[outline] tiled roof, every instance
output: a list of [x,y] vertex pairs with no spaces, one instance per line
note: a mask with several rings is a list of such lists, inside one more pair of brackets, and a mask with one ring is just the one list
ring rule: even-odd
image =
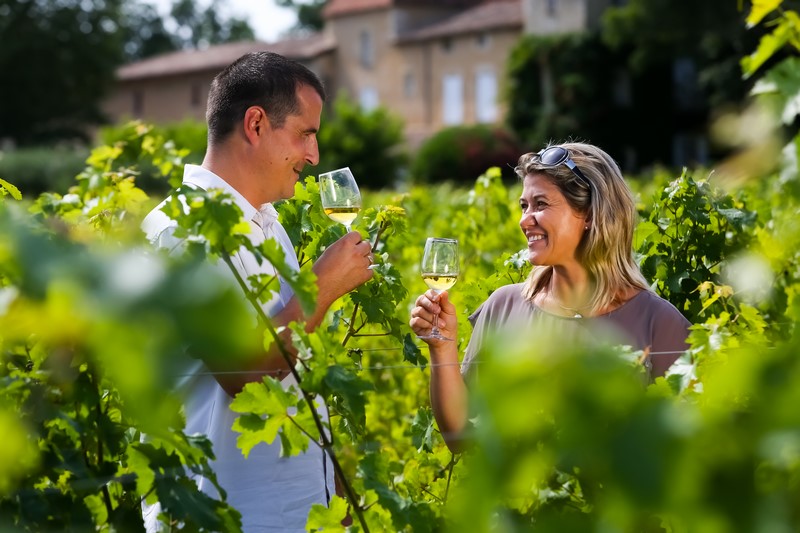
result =
[[123,66],[117,72],[117,80],[130,80],[212,70],[221,70],[246,53],[265,50],[272,51],[296,60],[309,59],[335,48],[333,41],[321,34],[314,34],[306,38],[285,40],[272,43],[258,41],[243,41],[211,46],[202,50],[185,50],[160,55]]
[[411,31],[402,35],[399,41],[404,42],[422,41],[426,40],[494,29],[509,28],[522,28],[523,24],[522,6],[520,0],[496,0],[487,2],[448,18],[441,22],[416,30]]
[[367,11],[392,7],[414,6],[437,7],[469,7],[479,2],[481,0],[330,0],[324,9],[323,13],[325,18],[329,18],[362,11]]
[[390,7],[393,5],[393,0],[330,0],[325,7],[323,12],[325,18],[333,17],[354,12],[365,11]]

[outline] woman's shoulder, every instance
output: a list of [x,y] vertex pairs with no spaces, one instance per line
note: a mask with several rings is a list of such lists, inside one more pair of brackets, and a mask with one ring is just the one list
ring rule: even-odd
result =
[[623,310],[627,313],[640,316],[649,315],[655,315],[658,317],[668,318],[682,322],[689,323],[682,313],[670,302],[650,290],[641,290],[623,305],[618,309]]
[[470,317],[470,321],[474,323],[478,316],[484,313],[489,315],[493,315],[501,310],[509,310],[515,308],[524,303],[524,299],[522,295],[523,283],[519,283],[502,286],[493,291],[488,297],[475,311]]
[[518,283],[501,286],[492,292],[482,306],[494,308],[517,307],[525,303],[523,293],[524,283]]
[[631,338],[635,349],[649,348],[652,365],[651,376],[655,378],[664,375],[668,369],[689,346],[686,341],[692,324],[672,303],[649,290],[643,290],[621,307],[625,311],[614,320]]

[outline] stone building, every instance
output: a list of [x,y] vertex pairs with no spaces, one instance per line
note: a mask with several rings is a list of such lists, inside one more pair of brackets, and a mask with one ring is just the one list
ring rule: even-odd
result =
[[322,33],[270,43],[254,41],[223,44],[201,50],[179,51],[150,58],[119,68],[117,87],[103,107],[112,120],[137,118],[156,123],[174,122],[189,118],[203,120],[209,84],[216,73],[247,51],[271,50],[304,63],[322,78],[332,98],[343,90],[366,111],[381,105],[405,120],[407,140],[412,147],[446,125],[502,122],[504,110],[501,94],[506,58],[523,30],[522,3],[518,0],[439,0],[435,2],[416,0],[331,0],[324,11],[325,27]]

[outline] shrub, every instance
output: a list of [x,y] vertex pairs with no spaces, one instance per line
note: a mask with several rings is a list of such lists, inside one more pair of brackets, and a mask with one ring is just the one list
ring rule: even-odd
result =
[[364,112],[356,104],[349,101],[346,95],[341,95],[334,101],[332,113],[323,118],[318,136],[320,155],[320,163],[315,167],[307,167],[304,175],[316,175],[321,172],[349,166],[360,186],[374,189],[391,188],[400,176],[409,158],[401,148],[404,141],[402,120],[392,115],[384,108],[378,108],[370,112]]
[[35,197],[46,191],[65,193],[74,182],[75,176],[83,170],[89,150],[85,148],[51,147],[22,148],[14,151],[0,152],[0,177],[13,182],[26,197]]
[[195,121],[186,121],[170,125],[159,125],[149,124],[139,121],[132,121],[124,124],[102,129],[99,135],[102,143],[121,149],[121,153],[115,156],[116,165],[123,168],[136,168],[136,185],[150,194],[160,196],[165,195],[172,186],[165,178],[164,171],[153,163],[153,153],[161,151],[179,154],[181,159],[171,162],[182,166],[186,163],[200,164],[204,156],[206,144],[206,125]]
[[[306,167],[303,177],[349,165],[360,186],[376,189],[392,186],[401,174],[408,158],[401,148],[404,141],[402,121],[381,108],[371,112],[363,112],[343,95],[334,102],[332,112],[323,118],[318,138],[320,155],[320,163],[315,167]],[[203,122],[188,120],[179,123],[156,125],[147,125],[151,135],[173,141],[175,149],[190,151],[184,158],[184,163],[198,164],[202,162],[207,146],[207,125]],[[133,145],[129,149],[132,159],[121,159],[125,164],[138,167],[141,174],[136,183],[149,193],[160,193],[165,183],[158,178],[159,173],[145,162],[133,157],[143,152]],[[102,129],[100,135],[100,143],[113,145],[121,141],[129,142],[132,128],[141,127],[142,123],[135,121]]]
[[470,184],[490,167],[499,166],[505,179],[513,179],[514,175],[513,169],[520,155],[526,151],[511,133],[505,129],[483,125],[451,127],[442,130],[423,143],[416,155],[412,169],[412,179],[418,183],[439,182],[449,180],[460,183]]
[[[184,159],[184,163],[198,164],[202,163],[207,146],[207,126],[205,122],[188,119],[181,122],[155,125],[150,125],[152,134],[173,141],[177,149],[186,149],[190,152]],[[100,143],[112,145],[119,141],[129,139],[130,123],[126,123],[100,129]]]
[[177,123],[158,126],[155,130],[162,134],[164,138],[173,140],[177,149],[188,149],[189,153],[184,159],[185,163],[200,164],[204,157],[207,147],[207,125],[202,121],[187,120]]

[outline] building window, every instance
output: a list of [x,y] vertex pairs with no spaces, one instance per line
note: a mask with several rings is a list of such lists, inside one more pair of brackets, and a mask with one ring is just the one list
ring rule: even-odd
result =
[[144,110],[144,95],[142,91],[138,90],[133,92],[132,97],[132,113],[135,118],[139,118],[142,117]]
[[612,87],[613,100],[616,105],[624,108],[632,106],[632,89],[630,76],[626,70],[622,69],[616,69]]
[[475,84],[475,98],[476,120],[480,123],[492,123],[496,121],[498,115],[496,102],[497,100],[497,80],[494,72],[487,70],[483,70],[476,73]]
[[192,108],[197,108],[201,107],[202,101],[202,88],[201,84],[197,83],[192,83],[191,89],[190,104]]
[[708,143],[704,135],[690,133],[677,133],[672,140],[672,149],[673,165],[678,166],[695,166],[708,164],[709,155]]
[[547,0],[545,1],[546,11],[547,15],[551,17],[555,17],[557,13],[557,0]]
[[361,65],[365,68],[372,68],[374,64],[374,48],[371,34],[368,30],[363,30],[360,35],[359,44],[359,54]]
[[403,90],[405,98],[414,98],[416,91],[416,82],[414,76],[412,72],[407,72],[404,77],[403,84]]
[[482,32],[477,35],[476,40],[476,44],[477,48],[482,49],[489,49],[491,42],[491,38],[489,34],[485,32]]
[[366,112],[370,112],[376,109],[379,105],[379,99],[377,90],[373,87],[363,87],[359,93],[359,101],[362,111]]
[[453,46],[452,41],[452,39],[448,38],[444,38],[441,42],[441,46],[442,50],[446,52],[450,52],[451,51]]
[[443,113],[442,120],[445,125],[458,125],[463,123],[464,119],[464,112],[463,97],[464,87],[462,75],[446,75],[443,79],[442,105]]
[[693,60],[689,58],[679,58],[674,61],[673,66],[673,96],[675,105],[679,110],[686,111],[690,111],[702,107],[702,96],[700,91],[697,71],[696,66]]

